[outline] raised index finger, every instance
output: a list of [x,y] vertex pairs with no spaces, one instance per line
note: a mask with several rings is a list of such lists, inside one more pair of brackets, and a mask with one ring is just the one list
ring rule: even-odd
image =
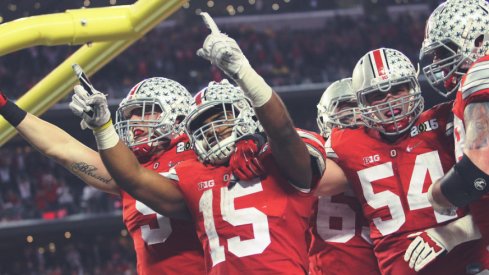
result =
[[200,14],[202,17],[204,22],[207,27],[207,28],[211,30],[211,33],[215,34],[220,33],[220,31],[215,22],[210,15],[206,12],[201,12]]

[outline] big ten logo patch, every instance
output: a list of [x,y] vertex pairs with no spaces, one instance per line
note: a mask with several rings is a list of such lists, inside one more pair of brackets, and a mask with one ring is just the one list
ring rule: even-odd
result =
[[211,179],[212,180],[203,181],[198,183],[198,189],[200,190],[207,189],[211,188],[215,186],[215,181]]
[[380,160],[380,155],[376,154],[371,156],[365,157],[363,157],[363,161],[364,165],[370,164],[372,163],[379,162]]
[[176,148],[176,152],[179,153],[183,152],[190,149],[191,148],[191,144],[188,142],[179,142],[178,144],[177,142]]
[[413,126],[411,129],[410,136],[413,137],[423,132],[433,131],[434,130],[438,129],[439,125],[437,121],[437,119],[432,119],[428,121],[425,121],[422,123],[418,125]]

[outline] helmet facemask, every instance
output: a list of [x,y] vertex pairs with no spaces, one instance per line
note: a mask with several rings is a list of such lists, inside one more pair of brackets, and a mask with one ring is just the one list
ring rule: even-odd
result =
[[139,99],[135,101],[126,103],[126,104],[123,108],[119,108],[116,114],[116,129],[124,143],[137,151],[141,149],[146,151],[149,149],[137,148],[138,146],[147,144],[150,148],[154,148],[161,143],[163,139],[169,140],[173,138],[174,132],[174,125],[169,124],[167,119],[168,115],[168,111],[163,108],[155,99],[149,98],[147,99]]
[[421,64],[429,64],[422,67],[423,72],[427,79],[427,80],[434,90],[444,97],[448,97],[456,91],[459,87],[462,76],[466,73],[471,64],[475,61],[471,56],[464,56],[461,52],[461,47],[456,44],[457,43],[450,39],[444,39],[446,40],[434,42],[421,49],[420,58]]
[[324,106],[318,105],[318,113],[317,122],[322,136],[327,137],[329,136],[332,129],[335,128],[341,129],[348,128],[352,128],[356,127],[362,123],[359,120],[361,116],[357,104],[356,98],[349,96],[344,96],[331,101],[330,105],[324,108]]
[[219,165],[227,163],[235,148],[235,143],[239,140],[245,137],[256,133],[258,129],[259,125],[253,109],[248,99],[244,96],[242,91],[225,80],[219,83],[215,82],[211,82],[208,87],[197,94],[198,99],[194,109],[190,112],[185,122],[185,130],[191,140],[194,150],[198,156],[200,161],[207,164]]
[[351,82],[351,78],[346,78],[334,82],[324,91],[317,106],[318,111],[317,120],[318,127],[322,136],[328,138],[330,135],[332,128],[337,128],[341,129],[346,128],[354,128],[362,124],[360,118],[360,112],[358,108],[356,95],[352,88]]
[[440,95],[447,97],[455,92],[459,88],[462,76],[465,74],[473,62],[485,55],[489,48],[489,5],[487,1],[479,0],[452,0],[441,3],[431,14],[426,24],[425,36],[420,53],[420,60],[423,65],[423,71],[426,76],[429,83]]
[[362,114],[362,119],[367,127],[375,129],[381,133],[388,136],[396,136],[405,132],[416,120],[424,109],[424,101],[422,97],[420,87],[417,78],[418,74],[411,61],[401,52],[393,49],[385,48],[380,48],[369,52],[362,57],[357,63],[352,74],[352,87],[356,92],[359,108]]
[[[416,79],[410,77],[397,79],[395,82],[390,82],[379,84],[376,88],[375,86],[370,89],[359,92],[359,100],[362,104],[361,112],[363,121],[367,127],[373,128],[386,135],[391,136],[395,136],[403,133],[408,130],[422,111],[424,107],[424,102]],[[387,93],[391,93],[393,98],[377,104],[372,104],[373,98],[386,97]],[[408,91],[406,95],[397,97],[396,94],[399,89],[403,89]]]

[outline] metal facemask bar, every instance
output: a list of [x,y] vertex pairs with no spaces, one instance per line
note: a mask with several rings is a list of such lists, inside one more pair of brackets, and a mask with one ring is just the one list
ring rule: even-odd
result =
[[[461,77],[465,74],[463,63],[471,64],[474,60],[469,57],[464,57],[460,50],[462,48],[451,39],[446,39],[446,40],[434,42],[422,48],[420,55],[421,64],[430,64],[423,67],[423,72],[426,77],[428,82],[436,92],[445,97],[447,97],[459,89]],[[441,50],[449,53],[449,56],[433,63],[433,56],[436,50]],[[444,84],[453,77],[457,78],[458,83],[448,91]],[[455,45],[458,50],[454,50],[449,46],[450,44]]]
[[[204,110],[197,115],[202,124],[200,127],[191,122],[192,128],[189,133],[195,148],[200,160],[205,163],[219,164],[227,161],[234,150],[235,142],[240,138],[239,134],[236,130],[236,127],[246,123],[243,120],[238,118],[240,111],[234,104],[234,102],[219,102],[217,105],[214,101],[209,103],[198,107],[198,108]],[[203,120],[218,113],[223,113],[218,119],[203,125]],[[223,137],[218,133],[220,128],[229,128],[229,130],[224,130],[224,133],[230,135],[227,137]],[[188,119],[193,120],[198,118],[190,118],[195,115],[190,114]]]
[[351,96],[343,96],[333,101],[331,105],[328,109],[329,122],[331,125],[331,127],[345,128],[349,127],[353,127],[363,124],[359,121],[360,115],[360,111],[358,107],[354,107],[346,108],[342,110],[338,111],[337,110],[341,103],[347,102],[351,102],[357,105],[355,97]]
[[[125,144],[130,147],[160,140],[167,137],[173,133],[173,126],[165,122],[164,118],[168,116],[167,112],[162,108],[157,100],[153,98],[137,98],[139,99],[130,100],[117,110],[115,127],[118,134]],[[134,128],[146,128],[147,130],[146,139],[142,139],[141,141],[135,141],[134,132]],[[141,119],[130,119],[136,109],[140,109],[137,114]],[[146,119],[145,116],[158,114],[159,112],[159,115],[152,119]]]
[[[388,83],[388,90],[385,84],[380,87],[380,84],[376,89],[372,88],[361,93],[361,98],[362,102],[366,102],[366,95],[370,93],[382,91],[388,93],[392,87],[392,86],[407,83],[409,83],[410,91],[408,95],[383,103],[371,106],[364,104],[360,107],[361,117],[367,127],[375,129],[386,135],[397,135],[402,133],[409,129],[416,119],[421,113],[424,107],[424,101],[419,90],[416,90],[416,84],[412,77],[401,79],[395,83]],[[389,118],[384,118],[380,115],[388,111],[394,114],[396,109],[401,109],[402,111],[398,114],[394,115]],[[395,130],[391,132],[386,131],[384,127],[387,125],[393,125]],[[409,119],[408,124],[402,128],[398,125],[405,119]]]

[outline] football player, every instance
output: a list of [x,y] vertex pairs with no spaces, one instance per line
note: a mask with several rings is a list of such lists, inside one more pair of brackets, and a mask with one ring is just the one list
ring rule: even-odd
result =
[[[42,153],[58,162],[89,185],[106,192],[121,196],[123,207],[123,220],[133,240],[136,254],[138,274],[203,274],[205,267],[202,247],[197,238],[192,222],[168,218],[159,214],[118,187],[107,171],[98,153],[87,147],[59,128],[24,111],[1,94],[0,99],[0,114],[15,127],[22,136]],[[163,77],[155,77],[143,80],[134,86],[120,104],[117,111],[116,128],[124,141],[139,160],[138,164],[143,168],[160,173],[165,172],[182,160],[195,158],[195,154],[190,148],[189,139],[183,132],[182,121],[188,113],[193,99],[189,92],[177,82]],[[104,116],[111,117],[108,108]],[[81,85],[74,88],[80,90]]]
[[[234,178],[228,162],[235,149],[236,140],[250,137],[257,132],[258,124],[255,114],[248,100],[240,89],[222,80],[220,83],[213,82],[195,96],[195,107],[186,119],[185,126],[198,158],[180,162],[164,176],[135,165],[136,161],[118,137],[113,144],[113,127],[111,123],[98,124],[94,131],[102,158],[119,185],[161,213],[172,216],[190,217],[195,221],[198,235],[205,251],[207,272],[211,274],[235,274],[239,273],[254,274],[272,273],[291,274],[305,274],[308,268],[306,234],[314,200],[313,196],[309,194],[313,171],[301,171],[310,178],[293,178],[283,173],[272,147],[272,141],[268,141],[261,150],[262,158],[262,165],[267,171],[266,177],[243,182]],[[100,103],[90,100],[85,103],[93,103],[94,117],[98,116]],[[306,154],[303,160],[309,165],[310,157],[304,144],[297,138]],[[97,119],[89,120],[90,116],[82,115],[89,125]],[[284,117],[275,116],[279,121],[289,117],[283,113]],[[290,154],[286,159],[294,159]],[[288,142],[292,139],[287,133]],[[293,134],[298,136],[293,127]],[[99,127],[105,124],[107,128]]]
[[[336,154],[335,162],[328,160],[320,188],[322,192],[327,191],[330,195],[339,190],[338,186],[346,187],[350,183],[363,208],[363,214],[369,221],[374,250],[382,274],[418,274],[404,261],[403,256],[411,241],[411,234],[433,227],[443,226],[447,222],[463,215],[461,211],[447,215],[436,213],[431,206],[426,195],[427,190],[433,182],[442,177],[454,164],[453,142],[452,135],[453,125],[450,120],[451,103],[441,104],[423,112],[423,100],[414,67],[407,57],[397,50],[381,48],[369,52],[358,61],[352,75],[353,88],[356,92],[365,127],[333,131],[330,137],[330,155]],[[465,274],[466,266],[475,262],[487,266],[488,257],[480,255],[485,249],[480,242],[474,241],[456,247],[444,257],[440,258],[422,270],[423,274]],[[460,222],[471,223],[470,218]]]
[[423,63],[429,64],[422,69],[429,82],[436,90],[445,95],[455,93],[455,100],[453,104],[455,149],[457,163],[452,170],[435,184],[428,192],[431,204],[438,210],[443,211],[455,207],[462,207],[468,204],[473,218],[479,229],[486,244],[489,244],[489,197],[488,193],[489,169],[489,102],[489,58],[488,54],[489,46],[489,5],[486,1],[472,0],[450,0],[443,3],[432,13],[427,22],[426,33],[420,56]]
[[[310,269],[310,274],[380,274],[369,233],[366,221],[363,217],[361,206],[351,190],[334,196],[319,196],[312,222],[312,245],[309,253]],[[321,134],[326,140],[332,132],[338,129],[355,128],[361,123],[356,95],[352,88],[351,78],[345,78],[332,83],[324,92],[317,106],[318,111],[317,122]]]

